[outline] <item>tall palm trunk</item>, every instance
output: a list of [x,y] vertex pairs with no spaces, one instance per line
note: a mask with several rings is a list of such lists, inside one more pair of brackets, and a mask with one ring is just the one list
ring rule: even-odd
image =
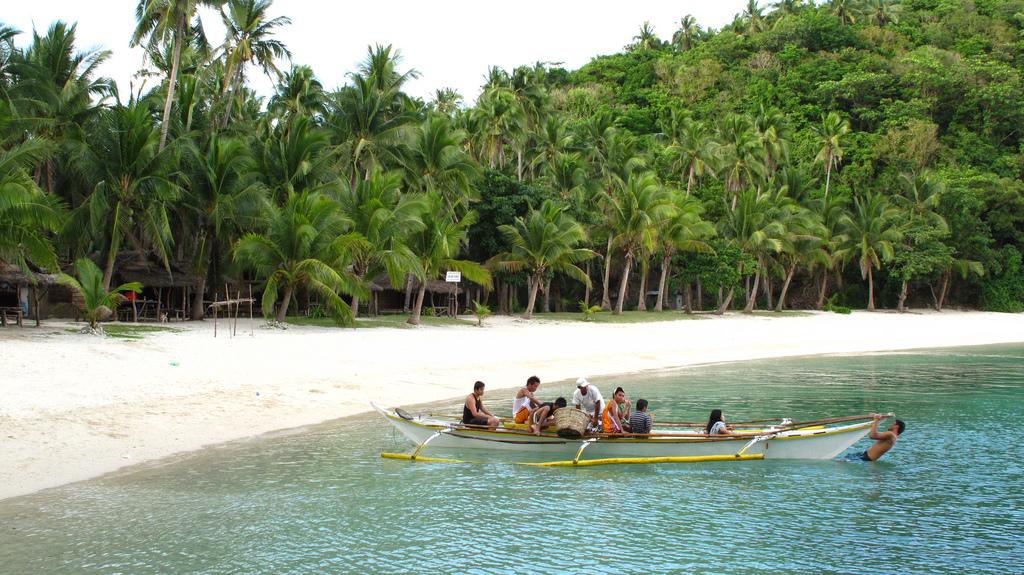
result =
[[819,310],[823,309],[827,293],[828,270],[824,268],[822,275],[822,280],[820,286],[819,295],[816,307]]
[[763,283],[763,292],[765,296],[766,300],[766,308],[771,310],[774,306],[773,299],[772,279],[766,272]]
[[183,11],[178,15],[178,21],[176,24],[174,45],[172,55],[171,69],[168,81],[167,95],[165,101],[162,118],[161,132],[158,150],[161,151],[165,148],[170,122],[170,114],[175,92],[178,71],[180,63],[183,39],[186,24]]
[[640,284],[639,289],[637,311],[646,311],[646,299],[648,268],[648,264],[646,258],[640,262]]
[[532,319],[532,316],[536,300],[537,293],[541,282],[541,277],[537,276],[531,276],[528,287],[529,291],[528,302],[524,317],[526,319]]
[[412,325],[419,325],[421,316],[423,302],[426,289],[426,282],[422,281],[416,293],[415,301],[413,305],[412,314],[406,322]]
[[725,311],[729,308],[734,294],[735,287],[730,287],[729,291],[728,291],[726,296],[721,303],[714,313],[717,315],[723,315]]
[[544,313],[550,313],[551,311],[550,305],[551,285],[551,279],[545,279],[543,286],[543,303],[542,307]]
[[753,282],[753,286],[744,308],[744,313],[751,313],[755,307],[760,280],[761,272],[760,266],[759,265],[755,272],[755,276]]
[[[585,307],[589,308],[590,294],[591,290],[591,286],[590,281],[585,285],[585,291],[583,301]],[[588,260],[586,263],[586,273],[588,281],[590,277],[591,271],[591,262]]]
[[702,310],[704,309],[703,302],[703,292],[701,278],[697,278],[696,283],[696,304],[698,309]]
[[940,289],[938,297],[935,303],[935,307],[936,311],[942,311],[943,306],[945,297],[946,297],[949,284],[950,277],[950,273],[948,271],[942,275],[942,280]]
[[609,287],[610,279],[612,237],[608,238],[605,259],[605,263],[603,279],[603,288],[601,308],[606,311],[611,310],[610,291]]
[[785,302],[789,287],[797,265],[793,262],[787,272],[787,275],[777,303],[774,311],[781,312],[785,306]]
[[869,290],[869,294],[868,311],[875,311],[875,306],[873,296],[873,276],[872,269],[869,265],[868,274]]
[[406,276],[405,295],[403,305],[403,312],[408,312],[410,309],[412,301],[413,274],[407,273]]
[[620,285],[616,307],[614,311],[614,315],[621,315],[628,287],[629,276],[633,260],[633,254],[628,250],[625,255],[625,259],[623,273],[620,283]]
[[901,287],[898,305],[898,310],[901,314],[906,311],[905,302],[908,292],[908,281],[903,279]]
[[291,283],[288,283],[285,288],[283,298],[276,317],[276,321],[280,323],[285,321],[287,310],[289,306],[293,292],[295,286]]
[[695,162],[691,161],[688,175],[686,193],[686,197],[690,196],[692,186],[694,182],[695,170]]
[[660,276],[658,294],[655,306],[655,311],[662,311],[664,303],[664,295],[667,285],[668,272],[671,261],[671,256],[667,255],[664,255],[661,263],[661,272]]
[[195,321],[200,321],[204,319],[204,294],[207,280],[204,274],[199,278],[193,294],[193,298],[191,318]]
[[827,202],[830,182],[830,175],[833,161],[830,153],[826,168],[826,188],[824,198]]

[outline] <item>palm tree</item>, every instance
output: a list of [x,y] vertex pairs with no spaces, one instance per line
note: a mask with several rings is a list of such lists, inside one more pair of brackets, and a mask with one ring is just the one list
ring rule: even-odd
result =
[[692,48],[695,38],[700,32],[700,28],[695,17],[687,13],[680,21],[680,28],[673,34],[672,43],[675,46],[681,51],[688,51]]
[[108,313],[115,311],[122,297],[121,292],[141,292],[143,285],[138,282],[131,282],[120,285],[112,289],[104,285],[103,274],[93,261],[86,258],[81,258],[75,261],[75,268],[78,279],[61,273],[58,280],[79,292],[83,299],[83,313],[89,324],[89,328],[94,332],[98,332],[98,322],[100,318]]
[[27,275],[32,276],[30,264],[54,271],[58,270],[57,260],[50,235],[58,230],[62,222],[62,209],[55,196],[44,194],[29,175],[29,169],[45,157],[52,147],[38,138],[32,138],[0,151],[0,261],[12,263]]
[[631,174],[627,180],[619,185],[613,194],[605,196],[608,209],[609,225],[613,235],[610,243],[623,252],[624,260],[618,297],[614,313],[621,316],[625,301],[632,264],[642,251],[649,253],[653,250],[658,232],[658,224],[673,212],[671,196],[652,172],[641,174]]
[[479,117],[481,132],[478,136],[482,143],[483,153],[492,169],[504,168],[506,164],[506,148],[518,138],[524,129],[526,117],[521,105],[511,90],[506,88],[490,88],[482,94],[473,113]]
[[528,303],[524,317],[531,320],[536,300],[537,292],[547,272],[562,273],[587,285],[591,283],[587,274],[576,265],[596,255],[592,250],[575,247],[585,240],[584,229],[566,213],[565,209],[546,199],[539,209],[531,209],[525,219],[517,216],[514,225],[499,225],[499,230],[510,245],[510,250],[495,256],[488,262],[488,266],[498,270],[514,272],[526,270],[530,278]]
[[793,15],[799,12],[804,7],[803,0],[780,0],[773,5],[773,6],[777,12],[783,16]]
[[419,125],[406,131],[406,141],[401,156],[405,174],[410,184],[424,194],[435,193],[442,198],[453,217],[468,210],[470,203],[479,199],[479,194],[472,184],[480,176],[478,167],[463,150],[463,143],[466,137],[464,132],[453,128],[447,116],[432,114]]
[[[225,62],[224,82],[221,93],[222,97],[227,96],[229,92],[239,93],[245,82],[245,65],[250,64],[258,65],[266,75],[277,81],[282,80],[282,75],[274,60],[290,58],[291,54],[283,43],[271,37],[278,28],[291,23],[290,18],[284,16],[268,19],[268,12],[273,0],[226,0],[227,11],[221,8],[221,18],[226,30],[225,41],[223,47]],[[221,126],[226,126],[230,118],[233,107],[232,100],[227,100]]]
[[[908,216],[905,227],[908,232],[912,230],[917,226],[926,226],[931,233],[940,236],[946,236],[949,230],[947,222],[935,209],[938,205],[944,189],[942,182],[930,173],[926,171],[916,175],[906,174],[900,174],[900,182],[902,186],[901,194],[895,196],[894,201]],[[910,278],[903,276],[898,305],[899,312],[905,311],[905,301],[907,297]],[[905,234],[904,247],[909,250],[913,250],[918,246],[914,246],[916,234]],[[964,268],[969,270],[969,265]]]
[[842,144],[843,137],[850,132],[849,122],[834,112],[822,116],[820,125],[811,128],[818,141],[819,149],[814,161],[824,163],[826,171],[826,179],[825,198],[828,198],[831,172],[833,168],[837,169],[844,154]]
[[327,310],[341,324],[351,324],[353,320],[352,310],[339,294],[363,295],[365,291],[358,280],[346,271],[336,244],[338,236],[344,232],[347,223],[339,214],[335,201],[315,192],[302,192],[289,195],[282,207],[271,204],[266,214],[267,226],[263,232],[250,232],[238,240],[234,247],[233,256],[235,261],[254,270],[258,277],[266,281],[262,301],[262,312],[269,318],[280,295],[281,303],[276,312],[276,322],[283,322],[296,287],[305,286],[325,300]]
[[101,109],[105,95],[111,88],[110,80],[94,77],[96,70],[110,55],[109,51],[90,50],[85,52],[76,50],[76,26],[57,21],[51,26],[44,37],[34,32],[32,42],[25,52],[12,54],[12,68],[19,80],[11,89],[12,104],[33,134],[56,144],[57,150],[40,158],[40,163],[36,168],[36,181],[49,193],[58,193],[55,164],[61,164],[73,142],[82,139],[82,126]]
[[637,35],[633,37],[634,42],[631,47],[632,49],[649,50],[659,47],[661,43],[654,32],[654,29],[648,21],[644,21]]
[[259,138],[263,140],[258,157],[258,170],[270,190],[272,198],[279,204],[283,204],[287,197],[295,193],[319,190],[336,177],[333,163],[335,158],[330,145],[330,134],[325,130],[317,127],[308,115],[292,115],[272,125],[267,122],[262,123]]
[[764,179],[766,172],[764,148],[753,124],[748,117],[733,114],[725,118],[719,128],[716,156],[721,177],[725,184],[727,196],[732,196],[731,208],[735,210],[737,194],[749,185]]
[[901,214],[900,210],[892,206],[884,196],[878,193],[874,193],[864,196],[854,197],[852,211],[842,217],[841,224],[846,242],[842,250],[843,255],[848,255],[856,258],[862,275],[869,282],[869,294],[868,311],[874,311],[873,269],[880,269],[882,263],[890,260],[894,254],[893,243],[900,241],[901,233],[897,219]]
[[434,95],[429,104],[430,108],[439,113],[449,117],[453,116],[457,110],[459,110],[463,102],[463,96],[454,88],[447,87],[436,89]]
[[292,66],[291,71],[285,72],[274,96],[269,101],[268,110],[278,116],[297,115],[303,115],[316,117],[323,116],[326,110],[326,95],[321,84],[310,67],[305,65]]
[[[382,173],[375,169],[368,178],[360,178],[354,187],[343,180],[337,198],[341,213],[349,223],[347,232],[338,238],[338,245],[351,265],[353,275],[361,282],[368,278],[372,279],[378,272],[386,272],[393,287],[399,288],[408,272],[420,277],[423,273],[419,266],[419,261],[409,246],[409,237],[424,228],[422,214],[426,206],[421,195],[402,193],[402,174],[398,172]],[[353,317],[358,317],[359,294],[354,294],[352,305]]]
[[688,117],[682,120],[680,125],[678,142],[669,147],[669,151],[676,158],[673,167],[680,170],[686,174],[686,196],[690,195],[696,177],[701,176],[709,170],[710,163],[714,160],[713,142],[707,129],[703,123]]
[[713,253],[713,250],[705,240],[712,237],[715,233],[714,226],[701,218],[703,208],[698,200],[678,193],[672,193],[674,210],[671,215],[660,224],[661,231],[658,235],[658,242],[662,258],[658,295],[655,306],[655,311],[662,311],[664,304],[664,295],[668,287],[668,279],[671,275],[670,269],[672,256],[681,251],[688,252]]
[[83,143],[75,156],[81,171],[93,185],[93,190],[84,203],[75,209],[64,236],[76,239],[92,238],[107,251],[103,279],[103,289],[109,289],[114,270],[115,260],[123,239],[128,238],[137,252],[153,247],[168,267],[172,240],[168,210],[178,195],[179,187],[171,177],[174,159],[171,148],[160,149],[159,136],[150,107],[145,101],[131,101],[127,104],[118,104],[102,111],[96,119],[88,146]]
[[748,0],[747,4],[742,14],[746,21],[748,28],[751,33],[760,32],[764,31],[764,16],[762,8],[759,7],[757,0]]
[[167,84],[158,149],[162,151],[166,144],[172,103],[175,98],[175,92],[181,59],[182,47],[186,37],[193,27],[201,30],[201,20],[195,17],[198,6],[219,7],[225,0],[139,0],[136,10],[137,25],[130,42],[131,47],[139,46],[146,38],[147,49],[152,52],[159,52],[159,45],[173,43],[173,48]]
[[883,27],[889,23],[898,23],[900,11],[902,7],[896,0],[865,0],[861,12],[869,21],[879,27]]
[[[765,259],[769,254],[781,251],[783,244],[782,238],[785,232],[785,228],[778,216],[776,203],[770,194],[748,190],[738,195],[736,208],[727,213],[722,224],[722,235],[735,241],[737,246],[744,252],[752,256],[755,262],[755,270],[753,286],[747,296],[744,311],[748,313],[753,311],[756,301],[761,277],[765,270]],[[726,297],[726,306],[731,297],[732,289],[730,289],[730,297]]]
[[194,157],[195,169],[181,205],[190,212],[185,219],[195,226],[192,237],[194,270],[199,278],[192,310],[194,320],[202,320],[204,311],[202,301],[207,283],[217,286],[221,278],[224,256],[243,229],[256,229],[266,208],[265,188],[256,181],[255,163],[245,142],[239,139],[219,137],[215,132],[211,137],[204,151],[193,146],[190,151]]
[[858,11],[857,0],[830,0],[829,5],[829,11],[839,19],[840,23],[846,25],[850,25],[856,22]]
[[426,208],[423,218],[424,228],[411,236],[409,246],[418,258],[422,276],[408,324],[419,325],[424,296],[428,281],[437,278],[444,271],[460,271],[465,279],[491,289],[491,279],[490,272],[478,263],[457,258],[460,247],[465,242],[468,228],[476,222],[476,213],[471,211],[460,217],[453,217],[445,201],[436,193],[428,193],[426,197]]
[[345,168],[349,174],[350,184],[354,185],[357,174],[367,178],[373,168],[382,168],[399,163],[403,129],[416,119],[415,114],[397,105],[396,100],[399,96],[395,89],[382,90],[378,88],[379,80],[355,73],[352,77],[352,84],[330,95],[326,123],[332,132],[334,141],[339,147],[345,159]]

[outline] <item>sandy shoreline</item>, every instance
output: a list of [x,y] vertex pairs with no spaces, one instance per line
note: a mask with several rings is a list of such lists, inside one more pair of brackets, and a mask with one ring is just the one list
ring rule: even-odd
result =
[[390,405],[406,405],[459,397],[479,378],[493,389],[514,387],[534,372],[546,381],[761,358],[1019,342],[1024,342],[1024,315],[948,311],[904,314],[860,312],[847,316],[824,313],[777,317],[733,315],[666,322],[631,324],[587,324],[579,322],[528,322],[515,318],[489,318],[483,330],[472,326],[349,330],[309,327],[280,330],[256,329],[254,337],[240,321],[238,336],[213,338],[213,323],[172,324],[179,332],[151,334],[138,342],[68,333],[68,325],[50,321],[41,328],[0,329],[0,399],[0,499],[92,477],[123,467],[238,438],[325,421],[367,411],[370,399]]

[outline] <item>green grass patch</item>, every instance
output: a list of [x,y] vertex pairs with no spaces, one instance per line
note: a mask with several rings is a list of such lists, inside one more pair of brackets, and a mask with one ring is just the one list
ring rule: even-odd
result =
[[154,333],[173,333],[183,331],[175,328],[162,326],[118,323],[110,323],[102,325],[103,330],[108,337],[130,340],[138,340],[143,339],[146,335]]
[[584,319],[584,314],[576,312],[534,313],[533,319],[542,320],[575,321],[587,323],[647,323],[686,320],[695,320],[706,319],[694,314],[686,314],[682,311],[666,310],[664,311],[625,311],[620,315],[615,315],[609,311],[605,311],[594,313],[589,321]]
[[779,317],[808,317],[814,315],[813,313],[802,311],[782,311],[778,312],[772,311],[752,311],[749,315],[760,317],[776,318]]
[[[384,327],[397,328],[414,328],[407,321],[411,314],[390,314],[357,318],[356,328],[380,328]],[[451,326],[476,325],[475,321],[457,318],[445,317],[421,316],[421,325],[430,326]],[[300,316],[286,318],[286,323],[295,325],[329,327],[340,327],[332,318],[315,318]]]

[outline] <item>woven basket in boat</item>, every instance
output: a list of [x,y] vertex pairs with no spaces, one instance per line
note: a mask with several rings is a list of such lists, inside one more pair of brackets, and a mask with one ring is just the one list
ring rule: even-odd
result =
[[557,434],[562,437],[571,438],[578,438],[583,436],[586,431],[587,426],[591,419],[588,414],[578,409],[567,407],[559,409],[554,413],[554,417]]

